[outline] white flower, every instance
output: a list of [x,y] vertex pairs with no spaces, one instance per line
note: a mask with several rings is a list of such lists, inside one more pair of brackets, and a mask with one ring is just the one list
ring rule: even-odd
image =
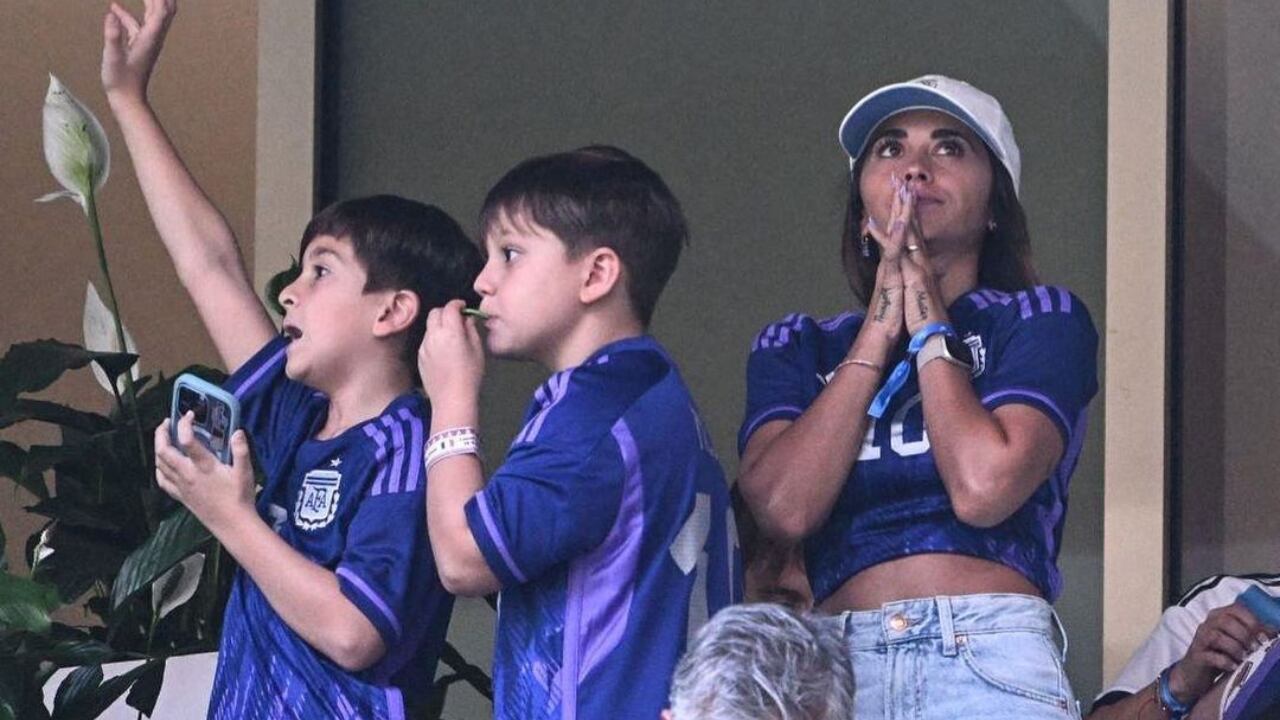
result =
[[[123,328],[125,347],[121,349],[118,335],[115,330],[115,316],[104,302],[92,282],[87,283],[83,320],[84,347],[89,350],[105,352],[138,354],[136,343],[127,328]],[[103,389],[112,394],[111,383],[106,374],[97,363],[92,363],[91,367],[96,380]],[[135,362],[129,371],[134,381],[140,380],[141,375],[140,362]],[[123,374],[117,378],[117,393],[124,395],[126,384]]]
[[91,190],[95,192],[101,188],[109,175],[110,151],[108,140],[102,126],[92,112],[70,93],[52,73],[43,109],[43,144],[46,161],[52,173],[64,190],[48,194],[36,200],[44,203],[64,196],[74,199],[88,212],[87,197]]

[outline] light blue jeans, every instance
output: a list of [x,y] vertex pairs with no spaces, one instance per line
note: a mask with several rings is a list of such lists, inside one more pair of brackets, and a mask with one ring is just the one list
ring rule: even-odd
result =
[[[1040,598],[1014,594],[985,594],[907,600],[885,604],[880,610],[841,613],[831,619],[843,633],[856,678],[855,717],[859,720],[956,720],[966,718],[989,720],[1079,720],[1080,711],[1064,670],[1066,639],[1053,607]],[[1054,640],[1055,631],[1063,637],[1063,648],[1060,652]]]

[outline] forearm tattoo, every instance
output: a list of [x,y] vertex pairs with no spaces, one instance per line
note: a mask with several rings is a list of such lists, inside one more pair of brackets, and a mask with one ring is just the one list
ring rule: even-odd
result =
[[891,304],[890,294],[888,290],[882,288],[879,292],[879,301],[875,316],[874,318],[876,322],[884,322]]
[[922,290],[917,290],[916,295],[917,305],[921,321],[927,320],[929,316],[927,301],[928,294]]

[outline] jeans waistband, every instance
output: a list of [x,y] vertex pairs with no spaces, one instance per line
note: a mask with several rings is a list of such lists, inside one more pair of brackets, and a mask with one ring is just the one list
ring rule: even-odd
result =
[[1047,602],[1038,597],[1016,594],[975,594],[912,599],[886,603],[878,610],[845,612],[837,616],[842,623],[846,643],[854,650],[872,649],[923,640],[942,640],[944,655],[954,655],[958,638],[975,634],[1014,631],[1042,632],[1052,638],[1055,633],[1061,638],[1062,659],[1065,663],[1068,643],[1065,631],[1057,614]]

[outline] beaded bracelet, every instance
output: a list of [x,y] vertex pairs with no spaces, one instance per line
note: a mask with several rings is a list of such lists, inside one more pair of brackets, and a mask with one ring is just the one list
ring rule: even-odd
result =
[[431,436],[425,445],[426,467],[427,472],[437,463],[447,458],[464,454],[480,455],[480,445],[478,432],[473,427],[459,427],[442,431]]

